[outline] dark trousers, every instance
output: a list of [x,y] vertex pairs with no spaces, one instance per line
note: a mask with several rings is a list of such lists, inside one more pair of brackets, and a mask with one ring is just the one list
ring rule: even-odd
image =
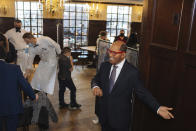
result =
[[106,123],[106,124],[101,125],[102,131],[130,131],[129,128],[114,128],[110,126],[110,125]]
[[72,78],[69,79],[64,80],[60,80],[59,78],[59,103],[60,105],[65,103],[64,100],[64,94],[66,90],[66,87],[68,87],[70,91],[70,100],[71,102],[69,103],[74,104],[76,103],[76,88],[73,82]]
[[4,131],[16,131],[17,129],[18,119],[18,115],[12,115],[10,116],[0,116],[0,131],[3,131],[4,127],[6,130]]

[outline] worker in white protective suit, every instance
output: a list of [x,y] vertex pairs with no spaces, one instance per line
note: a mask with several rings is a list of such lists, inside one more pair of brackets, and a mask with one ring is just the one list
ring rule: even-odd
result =
[[37,38],[36,38],[30,33],[26,33],[22,36],[25,41],[29,46],[29,53],[28,65],[27,74],[30,74],[33,68],[33,66],[32,66],[35,55],[39,55],[41,60],[40,61],[38,66],[32,79],[31,84],[32,87],[37,90],[42,91],[49,94],[53,94],[54,90],[55,82],[56,78],[57,64],[57,55],[61,53],[61,50],[59,44],[55,42],[55,41],[48,37],[44,36]]

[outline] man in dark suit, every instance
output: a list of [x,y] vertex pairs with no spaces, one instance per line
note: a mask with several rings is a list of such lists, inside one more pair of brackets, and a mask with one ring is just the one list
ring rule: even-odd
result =
[[28,83],[23,76],[23,75],[19,66],[17,65],[11,64],[7,64],[5,61],[7,52],[6,54],[6,52],[5,48],[2,46],[0,46],[0,131],[2,131],[2,126],[3,121],[6,121],[6,125],[7,131],[16,131],[18,118],[18,114],[23,113],[23,109],[21,96],[19,86],[21,86],[22,90],[29,96],[33,99],[38,99],[38,97],[37,95],[35,96],[33,91],[31,87]]
[[175,117],[168,111],[173,109],[160,105],[152,95],[144,88],[140,79],[138,71],[135,67],[128,63],[125,59],[126,45],[119,41],[115,41],[112,45],[108,51],[110,57],[109,61],[102,64],[99,71],[93,79],[91,84],[94,96],[100,96],[100,109],[99,119],[102,127],[102,131],[129,131],[131,118],[131,112],[132,106],[131,102],[132,96],[132,92],[134,91],[137,97],[149,107],[156,113],[165,119],[170,119]]

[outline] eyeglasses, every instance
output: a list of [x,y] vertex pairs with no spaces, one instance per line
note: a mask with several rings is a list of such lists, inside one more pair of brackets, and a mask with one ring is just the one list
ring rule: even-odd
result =
[[120,52],[113,51],[109,49],[107,50],[109,54],[115,55],[125,53],[125,51],[118,51]]

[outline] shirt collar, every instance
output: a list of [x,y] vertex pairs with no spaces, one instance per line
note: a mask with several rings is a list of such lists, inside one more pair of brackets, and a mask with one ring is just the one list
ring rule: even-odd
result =
[[122,68],[122,66],[123,66],[125,62],[125,57],[121,62],[115,65],[116,66]]

